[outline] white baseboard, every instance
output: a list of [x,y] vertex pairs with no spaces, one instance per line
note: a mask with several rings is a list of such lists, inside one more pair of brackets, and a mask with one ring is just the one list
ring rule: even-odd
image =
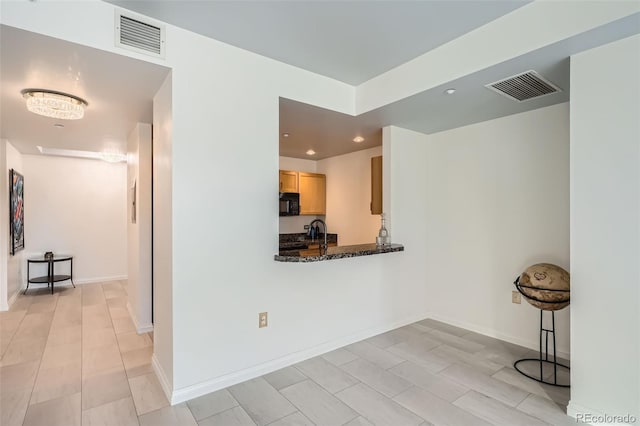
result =
[[155,352],[152,356],[152,368],[158,379],[160,383],[162,389],[165,395],[172,405],[177,403],[172,401],[172,389],[169,381],[162,367],[157,359]]
[[18,289],[8,300],[7,307],[7,311],[11,306],[16,300],[20,294],[24,289],[22,288],[20,289]]
[[174,390],[169,399],[173,405],[246,381],[303,361],[390,330],[410,324],[428,317],[425,313],[392,323],[371,328],[297,352],[251,367],[180,389]]
[[137,317],[132,311],[131,307],[129,303],[127,303],[127,310],[134,325],[138,334],[141,334],[151,332],[155,329],[152,323],[144,324],[140,324],[138,321]]
[[77,285],[97,283],[102,283],[114,281],[120,281],[129,279],[127,275],[123,275],[119,276],[100,277],[82,278],[74,278],[73,282]]
[[9,297],[6,303],[0,303],[0,312],[8,311],[13,304],[21,293],[23,292],[26,287],[27,286],[24,286],[15,291],[14,294]]
[[146,324],[144,325],[137,325],[136,328],[138,334],[140,334],[152,332],[154,331],[154,325],[152,324]]
[[[580,405],[570,400],[567,406],[567,414],[568,416],[577,420],[577,416],[580,414],[590,413],[589,414],[599,415],[600,413]],[[592,423],[582,422],[580,423],[586,424],[590,424]]]
[[[505,334],[489,328],[482,327],[469,323],[458,321],[439,315],[430,315],[430,318],[454,326],[466,329],[490,337],[498,339],[537,351],[539,350],[539,342],[537,339],[534,341],[525,339]],[[570,352],[559,350],[558,349],[557,354],[560,358],[570,359]]]

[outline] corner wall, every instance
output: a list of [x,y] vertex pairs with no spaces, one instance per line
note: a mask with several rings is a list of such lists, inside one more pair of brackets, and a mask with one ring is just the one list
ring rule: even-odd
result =
[[[581,414],[632,415],[640,419],[640,116],[640,36],[635,36],[575,55],[571,59],[571,208],[572,336],[573,357],[571,365],[572,394],[568,412],[575,417]],[[611,86],[608,82],[625,82],[622,86]]]
[[4,139],[0,139],[0,311],[4,311],[8,310],[7,283],[7,258],[9,249],[9,238],[8,234],[9,228],[9,204],[8,199],[9,195],[8,188],[8,171],[6,165],[6,145],[8,142]]
[[[6,166],[3,171],[6,176],[7,182],[5,191],[7,191],[4,203],[6,202],[4,226],[6,226],[7,245],[6,266],[6,287],[7,307],[9,307],[19,292],[26,284],[26,277],[25,252],[28,252],[32,246],[32,242],[29,238],[28,231],[30,226],[28,216],[29,209],[36,208],[29,205],[28,196],[32,184],[30,177],[23,164],[23,156],[11,145],[9,141],[5,141],[5,152]],[[9,229],[9,187],[8,174],[10,169],[14,169],[25,177],[24,205],[25,225],[25,249],[17,252],[14,256],[10,254],[10,248],[11,240]]]
[[113,164],[98,160],[32,155],[24,155],[23,159],[25,175],[25,255],[41,255],[47,251],[74,255],[74,280],[77,284],[127,279],[126,188],[126,166],[122,163]]
[[[152,163],[152,125],[144,123],[138,123],[129,135],[127,142],[127,208],[128,288],[128,309],[138,333],[153,331],[152,316],[152,226]],[[132,218],[134,195],[135,197],[135,224]]]
[[174,360],[173,317],[174,295],[173,244],[173,223],[172,188],[173,166],[172,160],[173,146],[172,76],[170,72],[153,99],[153,155],[152,182],[153,192],[152,205],[153,225],[152,230],[153,258],[152,262],[153,272],[154,343],[153,367],[167,396],[170,400],[174,389]]
[[[432,317],[472,330],[533,348],[538,348],[539,311],[523,300],[521,305],[511,303],[514,279],[530,265],[543,262],[556,264],[569,271],[569,107],[566,103],[429,135],[428,139],[429,153],[422,163],[428,174],[426,185],[428,204],[426,217],[428,253],[424,261],[428,270]],[[567,356],[570,351],[569,338],[569,308],[556,312],[557,349],[559,354]]]
[[371,157],[382,155],[382,146],[323,159],[317,162],[318,173],[326,174],[327,178],[326,185],[326,222],[331,233],[338,233],[339,245],[347,245],[369,243],[374,243],[380,227],[380,216],[371,214],[370,208],[371,196]]

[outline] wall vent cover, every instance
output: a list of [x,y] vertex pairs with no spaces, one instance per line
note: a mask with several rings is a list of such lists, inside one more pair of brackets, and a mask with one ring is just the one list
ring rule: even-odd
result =
[[487,88],[510,99],[520,102],[563,91],[561,89],[549,81],[533,70],[530,70],[523,73],[494,82],[486,85]]
[[149,22],[148,20],[126,15],[116,11],[116,41],[116,46],[155,57],[164,58],[165,48],[165,26]]

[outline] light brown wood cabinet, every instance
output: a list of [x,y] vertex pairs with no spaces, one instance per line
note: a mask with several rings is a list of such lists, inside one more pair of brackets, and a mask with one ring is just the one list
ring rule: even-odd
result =
[[298,185],[300,196],[300,215],[326,215],[326,175],[313,173],[299,172],[298,175]]
[[279,192],[295,192],[295,193],[299,192],[298,179],[298,172],[294,171],[280,170],[279,173]]
[[383,207],[382,194],[382,156],[371,157],[371,202],[370,207],[372,215],[377,215],[382,214]]

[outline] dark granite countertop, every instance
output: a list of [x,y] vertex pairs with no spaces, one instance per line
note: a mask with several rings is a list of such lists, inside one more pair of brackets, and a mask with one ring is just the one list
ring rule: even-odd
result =
[[[307,233],[290,233],[288,234],[279,234],[279,243],[295,242],[306,241],[311,241],[311,239]],[[330,241],[335,242],[337,241],[337,234],[333,233],[328,233],[326,238]],[[321,238],[324,238],[324,234],[320,233]],[[314,241],[318,239],[316,238]]]
[[[320,242],[324,242],[324,234],[321,233],[319,238],[312,239],[305,233],[294,233],[292,234],[279,234],[279,247],[280,251],[296,250],[305,249],[311,244],[316,244]],[[338,238],[337,234],[327,233],[327,244],[337,243]]]
[[356,245],[329,247],[326,254],[320,255],[320,251],[313,250],[313,254],[303,256],[297,255],[287,255],[287,251],[282,251],[278,254],[274,256],[274,260],[281,262],[313,262],[354,257],[373,255],[394,252],[404,251],[404,246],[400,244],[392,244],[378,248],[375,243]]

